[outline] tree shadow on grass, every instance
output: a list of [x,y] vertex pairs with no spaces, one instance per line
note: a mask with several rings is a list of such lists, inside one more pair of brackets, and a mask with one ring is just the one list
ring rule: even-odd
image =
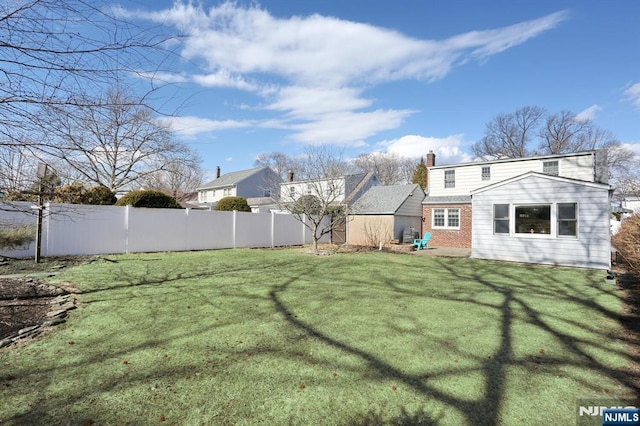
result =
[[[407,291],[414,296],[465,303],[496,311],[499,318],[499,343],[490,357],[473,359],[480,365],[475,370],[481,372],[484,379],[482,396],[474,400],[455,396],[430,384],[425,376],[410,374],[386,362],[375,354],[333,338],[313,325],[299,320],[292,309],[284,301],[283,296],[295,282],[295,278],[274,287],[269,295],[277,311],[293,326],[307,335],[341,351],[361,359],[380,376],[402,382],[422,394],[459,411],[469,424],[498,424],[502,422],[501,413],[506,396],[507,369],[513,367],[523,367],[533,372],[541,362],[558,376],[568,377],[596,393],[599,388],[597,384],[589,383],[572,371],[586,369],[605,375],[632,394],[639,394],[638,375],[623,368],[611,367],[590,352],[594,349],[625,357],[631,362],[638,362],[637,356],[610,348],[606,342],[613,342],[615,338],[585,323],[586,328],[600,339],[589,339],[572,336],[550,320],[561,322],[567,320],[562,315],[539,311],[526,297],[532,294],[557,298],[606,318],[620,321],[621,315],[600,304],[590,295],[582,293],[579,285],[562,283],[557,280],[551,268],[537,270],[544,282],[526,283],[516,274],[495,280],[495,263],[475,261],[472,273],[462,271],[452,262],[443,258],[433,261],[452,280],[475,281],[479,293],[489,293],[501,299],[497,305],[479,300],[472,294],[457,295],[451,292],[431,293],[427,290],[423,292],[395,287],[395,291]],[[568,355],[558,356],[517,356],[513,351],[513,325],[524,322],[535,327],[560,342]],[[553,282],[558,286],[566,286],[564,291],[550,291],[545,286]],[[372,424],[379,420],[379,413],[367,413]],[[603,289],[601,293],[620,298],[613,290]],[[438,373],[441,377],[461,372],[442,371]],[[391,279],[385,282],[393,289],[395,280]],[[574,322],[573,327],[581,326]]]

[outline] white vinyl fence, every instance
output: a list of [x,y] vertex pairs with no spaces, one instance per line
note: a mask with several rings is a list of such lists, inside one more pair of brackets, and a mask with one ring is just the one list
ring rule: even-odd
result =
[[[158,209],[111,206],[96,206],[47,203],[43,217],[41,256],[86,255],[142,252],[205,250],[210,249],[289,246],[306,244],[312,242],[311,231],[292,215],[267,213],[224,212],[184,209]],[[37,217],[31,203],[0,203],[0,226],[35,225]],[[33,243],[28,246],[12,250],[0,248],[0,256],[15,257],[33,257],[35,248]],[[330,238],[327,234],[319,241],[328,243]]]

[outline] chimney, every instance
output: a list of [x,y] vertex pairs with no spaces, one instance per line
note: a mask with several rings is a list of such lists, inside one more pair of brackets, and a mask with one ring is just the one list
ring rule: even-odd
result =
[[436,157],[432,150],[429,150],[429,154],[428,152],[427,157],[426,165],[427,167],[431,167],[435,166],[435,157]]
[[287,177],[288,178],[288,182],[293,182],[294,178],[294,173],[291,169],[290,171],[289,169]]
[[220,166],[216,166],[216,179],[220,178],[221,169]]

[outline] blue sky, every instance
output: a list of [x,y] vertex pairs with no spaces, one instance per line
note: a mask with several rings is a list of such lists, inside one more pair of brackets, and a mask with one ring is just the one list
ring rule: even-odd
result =
[[484,135],[485,124],[499,114],[532,104],[556,113],[567,108],[582,117],[588,117],[640,153],[640,3],[634,0],[600,1],[525,1],[329,0],[175,3],[168,1],[138,0],[119,4],[127,16],[182,32],[187,37],[169,47],[178,54],[153,77],[158,81],[172,83],[155,94],[155,101],[164,109],[178,114],[171,121],[178,137],[198,151],[209,174],[220,164],[224,172],[250,168],[259,153],[279,151],[292,155],[302,154],[305,146],[328,144],[344,147],[344,155],[352,158],[363,152],[393,152],[400,155],[418,157],[433,149],[439,165],[472,160],[470,145]]

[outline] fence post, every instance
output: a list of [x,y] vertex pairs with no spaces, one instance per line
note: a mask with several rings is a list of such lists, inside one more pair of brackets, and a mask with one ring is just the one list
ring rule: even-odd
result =
[[274,248],[275,246],[275,213],[273,212],[271,212],[271,248]]
[[130,214],[130,210],[132,207],[131,205],[127,205],[126,207],[125,205],[124,215],[125,215],[124,219],[125,231],[125,253],[129,254],[129,240],[130,224],[130,220],[129,216]]
[[232,235],[233,243],[233,247],[235,250],[236,246],[236,232],[237,222],[236,218],[237,212],[235,209],[233,212],[233,218],[232,225],[233,231]]

